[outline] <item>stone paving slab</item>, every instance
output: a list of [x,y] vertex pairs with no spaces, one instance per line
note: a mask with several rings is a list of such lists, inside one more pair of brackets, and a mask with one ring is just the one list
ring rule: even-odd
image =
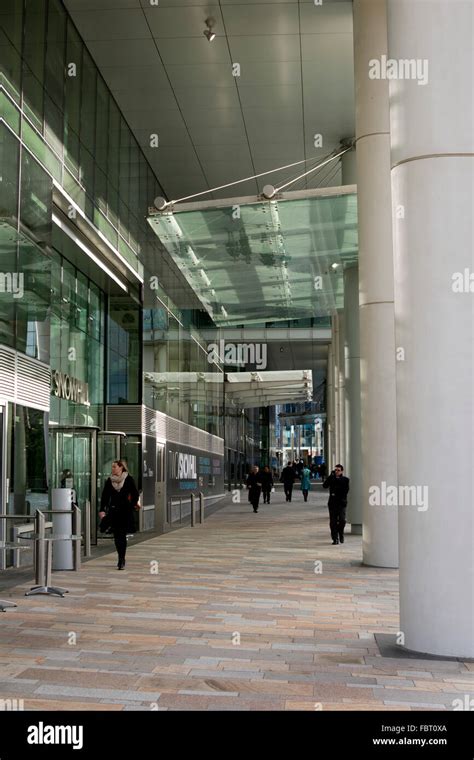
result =
[[[9,584],[4,595],[20,605],[0,616],[0,697],[24,698],[26,710],[313,710],[447,710],[456,698],[474,694],[474,663],[381,657],[375,638],[376,633],[393,634],[398,631],[398,571],[390,569],[364,567],[361,563],[361,537],[348,535],[344,545],[331,546],[325,496],[317,486],[305,504],[297,493],[289,506],[278,491],[270,506],[264,505],[256,516],[246,503],[229,503],[209,517],[203,526],[182,529],[129,546],[126,571],[117,572],[115,553],[102,554],[84,564],[79,573],[54,572],[54,583],[70,589],[65,598],[23,597],[31,583]],[[159,573],[150,572],[151,560],[159,561]]]

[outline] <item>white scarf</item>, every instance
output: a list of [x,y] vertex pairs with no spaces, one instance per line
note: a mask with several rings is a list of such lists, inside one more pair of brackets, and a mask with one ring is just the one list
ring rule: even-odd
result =
[[121,475],[111,475],[110,478],[112,485],[115,490],[119,492],[122,488],[124,484],[125,480],[128,475],[128,471],[124,470]]

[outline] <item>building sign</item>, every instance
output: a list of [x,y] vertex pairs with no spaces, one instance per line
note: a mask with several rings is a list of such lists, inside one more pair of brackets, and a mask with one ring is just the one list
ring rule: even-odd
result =
[[58,370],[52,370],[51,374],[52,386],[52,394],[58,398],[67,400],[81,405],[90,406],[89,397],[89,388],[88,384]]
[[211,455],[202,451],[185,447],[175,444],[168,444],[166,453],[167,463],[167,487],[169,496],[182,495],[184,491],[193,492],[202,491],[206,494],[222,493],[224,489],[223,476],[223,457],[215,454]]
[[169,456],[170,476],[172,479],[183,480],[194,480],[197,478],[196,455],[192,454],[169,450]]

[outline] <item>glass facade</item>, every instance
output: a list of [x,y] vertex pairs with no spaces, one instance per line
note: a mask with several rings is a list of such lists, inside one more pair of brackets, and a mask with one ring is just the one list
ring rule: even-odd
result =
[[126,260],[137,270],[142,271],[140,255],[144,247],[158,248],[144,217],[149,200],[163,192],[112,96],[60,0],[4,0],[1,7],[0,82],[12,100],[3,99],[10,126],[19,125],[24,143]]
[[38,410],[31,409],[11,402],[8,406],[6,440],[7,503],[6,508],[7,514],[29,514],[33,515],[36,508],[42,508],[47,509],[49,501],[48,492],[47,454],[48,448],[48,427],[47,414]]
[[53,373],[58,372],[88,385],[87,398],[81,403],[54,395],[54,381],[50,415],[52,423],[59,425],[90,425],[102,427],[104,411],[105,301],[104,294],[90,280],[58,253],[66,250],[71,241],[59,230],[55,231],[55,240],[58,250],[54,252],[51,263],[53,296],[51,306],[51,357],[50,364]]
[[[0,9],[0,285],[0,344],[51,367],[50,414],[11,403],[7,409],[8,509],[17,514],[48,502],[50,488],[63,487],[71,472],[81,507],[102,486],[113,448],[126,459],[140,487],[142,478],[142,439],[138,432],[111,442],[106,453],[99,433],[106,428],[106,405],[143,404],[214,435],[223,436],[223,375],[220,367],[210,363],[197,326],[212,324],[187,294],[189,289],[168,259],[146,220],[148,203],[163,192],[135,138],[60,0],[3,0]],[[91,251],[101,238],[109,255],[112,250],[128,285],[122,293],[102,272],[99,283],[83,245],[89,234]],[[59,195],[74,212],[63,224],[65,210],[57,206]],[[187,306],[177,310],[171,295]]]

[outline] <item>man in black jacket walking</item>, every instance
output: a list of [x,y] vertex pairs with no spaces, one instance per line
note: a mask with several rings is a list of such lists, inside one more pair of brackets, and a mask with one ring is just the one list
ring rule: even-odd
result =
[[296,476],[296,471],[290,462],[283,469],[281,474],[280,481],[283,482],[286,499],[287,502],[291,502],[292,492],[294,483]]
[[330,521],[330,529],[333,544],[344,543],[344,529],[346,522],[345,518],[346,514],[347,500],[347,496],[349,489],[349,479],[343,475],[343,465],[337,464],[335,468],[324,482],[322,487],[330,489],[330,494],[328,502]]

